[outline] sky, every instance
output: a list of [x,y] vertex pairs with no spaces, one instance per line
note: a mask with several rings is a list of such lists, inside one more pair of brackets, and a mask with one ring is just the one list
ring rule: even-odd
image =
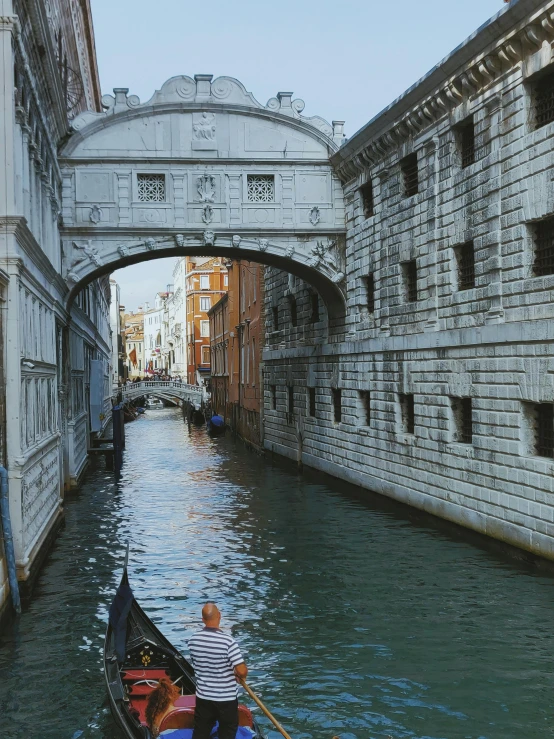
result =
[[[303,115],[319,115],[328,120],[346,120],[345,135],[350,136],[433,67],[493,15],[505,7],[503,0],[397,0],[391,3],[374,0],[229,0],[186,1],[182,0],[91,0],[102,93],[111,93],[114,87],[127,87],[144,102],[172,75],[201,73],[237,77],[262,105],[279,91],[292,91],[307,103]],[[172,282],[173,258],[138,264],[115,273],[125,306],[133,310]]]

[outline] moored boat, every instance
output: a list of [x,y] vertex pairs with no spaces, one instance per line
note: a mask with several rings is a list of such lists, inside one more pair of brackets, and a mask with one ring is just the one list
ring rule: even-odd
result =
[[[146,710],[149,697],[163,678],[178,686],[180,693],[159,719],[159,735],[168,739],[188,739],[192,737],[195,703],[195,681],[193,667],[188,661],[155,626],[136,601],[129,584],[126,559],[123,575],[110,610],[104,650],[104,671],[112,715],[125,736],[131,739],[152,739],[153,735],[146,719]],[[243,705],[239,705],[239,731],[236,736],[246,739],[264,739],[249,709]]]

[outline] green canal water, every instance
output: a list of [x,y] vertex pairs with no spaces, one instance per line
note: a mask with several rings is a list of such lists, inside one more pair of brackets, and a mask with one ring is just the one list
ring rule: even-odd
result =
[[[199,610],[206,599],[216,600],[223,614],[222,625],[237,637],[251,671],[249,680],[295,739],[417,738],[422,739],[543,739],[552,735],[554,579],[502,558],[432,526],[418,524],[376,497],[361,503],[339,481],[299,475],[292,468],[260,459],[229,439],[208,439],[203,429],[186,430],[178,410],[152,411],[128,427],[123,476],[118,484],[104,469],[91,470],[79,494],[66,501],[66,524],[40,576],[32,602],[21,617],[0,635],[0,739],[120,739],[107,707],[101,668],[101,651],[107,611],[121,572],[125,542],[131,542],[130,575],[136,598],[173,643],[186,652],[186,639],[199,625]],[[260,721],[270,739],[278,739],[264,718]]]

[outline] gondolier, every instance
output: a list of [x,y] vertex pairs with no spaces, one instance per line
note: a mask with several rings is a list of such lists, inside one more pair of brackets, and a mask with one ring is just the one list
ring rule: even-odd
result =
[[246,678],[248,671],[237,643],[234,639],[219,628],[221,615],[215,603],[207,602],[202,610],[203,629],[197,632],[190,638],[188,643],[196,678],[196,706],[195,710],[193,739],[208,739],[216,720],[219,724],[218,739],[235,739],[238,726],[238,689],[237,680]]

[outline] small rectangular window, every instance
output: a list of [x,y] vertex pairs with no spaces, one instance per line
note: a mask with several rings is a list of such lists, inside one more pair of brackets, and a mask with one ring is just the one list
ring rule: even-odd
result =
[[292,328],[297,326],[297,307],[296,300],[293,295],[288,297],[289,305],[289,309]]
[[408,302],[416,302],[418,299],[418,286],[417,263],[415,259],[408,262],[402,263],[402,267],[404,283],[405,300]]
[[455,397],[451,399],[451,404],[454,421],[454,441],[464,444],[472,444],[473,440],[473,426],[472,403],[472,398],[468,397],[463,398]]
[[149,174],[146,173],[137,175],[137,181],[138,201],[143,202],[165,202],[166,197],[165,184],[165,175],[161,174]]
[[457,265],[458,281],[458,290],[461,291],[471,289],[475,287],[475,267],[474,244],[473,240],[454,248],[455,252]]
[[474,163],[476,159],[475,136],[475,129],[473,116],[471,116],[461,123],[457,128],[459,146],[461,157],[461,163],[463,169]]
[[543,403],[534,405],[534,422],[535,450],[537,455],[550,458],[554,458],[554,405],[549,403]]
[[320,320],[319,301],[319,296],[317,292],[311,291],[310,295],[311,315],[311,322],[316,323]]
[[273,306],[272,309],[273,326],[273,330],[277,331],[279,328],[279,311],[277,306]]
[[270,385],[271,406],[271,410],[276,410],[276,404],[277,406],[276,399],[276,385],[272,384],[274,385]]
[[367,219],[374,215],[374,202],[373,187],[371,179],[360,188],[364,218]]
[[210,333],[209,332],[209,327],[210,325],[209,320],[201,320],[200,323],[200,336],[204,338],[209,337]]
[[417,153],[414,152],[401,160],[400,164],[403,178],[404,190],[404,195],[407,197],[413,196],[419,192],[419,181],[418,160]]
[[371,426],[371,392],[367,390],[364,391],[360,391],[360,398],[362,403],[363,415],[363,420],[366,426]]
[[273,175],[247,175],[247,194],[248,202],[274,202],[275,198],[275,181]]
[[334,415],[334,420],[336,423],[340,423],[342,419],[342,393],[341,389],[332,388],[332,396]]
[[551,72],[539,78],[535,83],[533,92],[534,96],[535,120],[535,127],[539,128],[553,121],[554,121],[554,71]]
[[374,313],[375,309],[375,285],[373,272],[364,278],[366,290],[367,309],[370,314]]
[[205,289],[210,289],[210,275],[205,274],[200,276],[200,289],[204,290]]
[[206,346],[202,346],[202,364],[210,364],[210,347]]
[[288,411],[289,421],[292,422],[292,417],[294,413],[294,386],[288,386],[287,399],[288,397]]
[[308,387],[308,415],[313,418],[316,416],[316,389],[313,387]]
[[223,282],[225,288],[226,287],[228,286],[228,276],[226,273],[223,278]]
[[415,434],[415,413],[414,394],[400,394],[399,397],[403,429],[406,434]]
[[200,300],[200,310],[203,312],[207,312],[210,310],[211,306],[211,298],[209,297],[201,297]]
[[549,218],[538,222],[533,225],[533,232],[535,249],[534,268],[534,274],[537,276],[542,276],[554,274],[554,218]]

